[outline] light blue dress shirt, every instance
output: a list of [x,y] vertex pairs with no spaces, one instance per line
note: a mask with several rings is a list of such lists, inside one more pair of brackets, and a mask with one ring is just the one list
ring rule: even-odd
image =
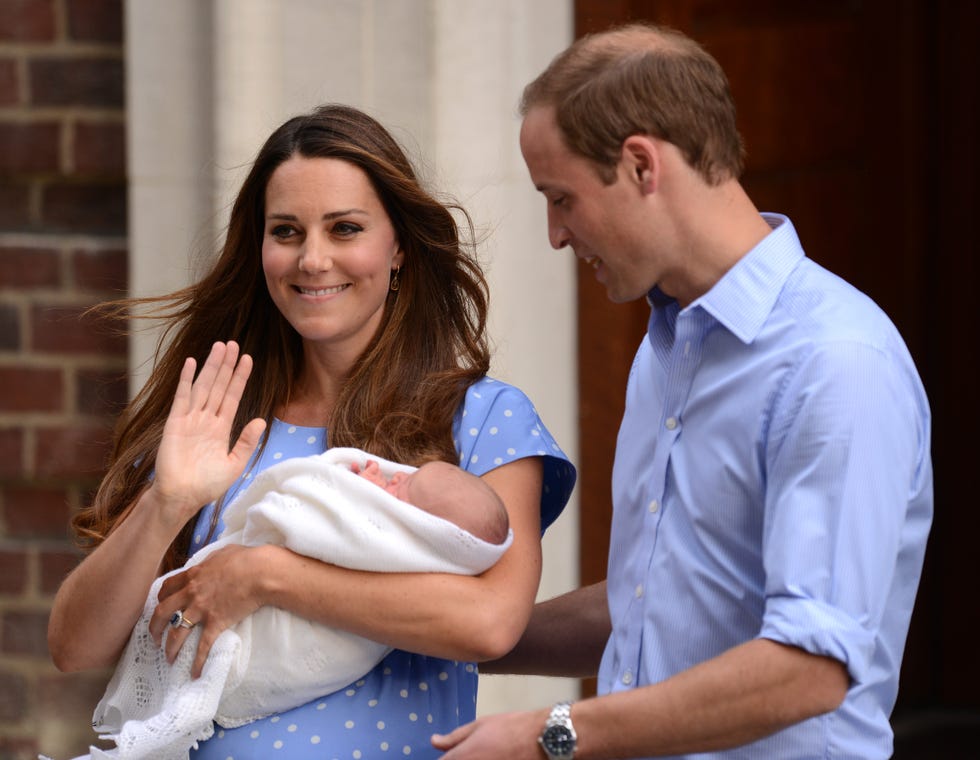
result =
[[685,308],[654,289],[650,325],[631,368],[613,472],[613,516],[607,588],[613,629],[600,669],[599,692],[609,693],[656,683],[758,636],[836,659],[845,664],[852,683],[842,707],[741,748],[696,758],[888,758],[893,751],[889,716],[896,699],[900,665],[932,516],[929,405],[907,348],[889,318],[865,295],[805,257],[792,223],[784,216],[764,215],[773,230],[708,292]]

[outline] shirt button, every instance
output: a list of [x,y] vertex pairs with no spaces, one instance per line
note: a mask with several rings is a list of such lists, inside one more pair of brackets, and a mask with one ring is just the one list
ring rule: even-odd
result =
[[623,675],[621,680],[623,684],[628,686],[632,683],[633,679],[631,671],[626,671]]
[[635,589],[635,594],[636,598],[641,598],[643,594],[643,586],[642,584],[638,584]]
[[648,508],[650,513],[652,514],[656,513],[659,509],[659,504],[657,500],[653,499],[649,504]]
[[674,430],[678,425],[678,420],[674,417],[670,417],[665,421],[665,425],[668,430]]

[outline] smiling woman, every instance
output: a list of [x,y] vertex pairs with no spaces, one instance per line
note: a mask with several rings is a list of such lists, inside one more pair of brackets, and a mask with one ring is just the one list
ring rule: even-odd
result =
[[260,150],[232,208],[225,244],[213,268],[200,282],[175,294],[108,305],[110,315],[140,307],[167,326],[155,371],[121,419],[110,469],[93,502],[73,522],[89,554],[58,591],[51,617],[48,642],[57,667],[71,671],[116,663],[157,576],[173,570],[222,532],[224,508],[259,472],[280,461],[345,445],[406,465],[445,460],[484,478],[505,504],[514,542],[494,567],[474,577],[427,573],[372,573],[345,569],[274,546],[226,546],[163,582],[148,630],[172,662],[194,630],[193,672],[200,674],[216,637],[266,606],[381,642],[394,650],[375,668],[340,691],[236,729],[210,725],[193,756],[201,758],[265,758],[276,748],[290,757],[374,757],[388,749],[414,757],[437,757],[429,739],[475,717],[477,661],[498,657],[513,647],[530,616],[541,571],[540,533],[562,512],[576,473],[521,390],[487,377],[487,286],[470,247],[461,241],[453,206],[442,204],[419,185],[409,160],[381,124],[354,108],[327,105],[279,126]]
[[277,308],[312,351],[350,362],[364,351],[379,326],[393,276],[404,260],[392,225],[366,174],[359,168],[339,159],[292,157],[275,170],[266,188],[266,225],[262,245],[262,262],[269,293]]

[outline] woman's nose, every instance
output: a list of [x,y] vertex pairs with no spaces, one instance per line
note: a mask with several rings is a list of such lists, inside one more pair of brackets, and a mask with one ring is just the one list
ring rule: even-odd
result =
[[298,265],[300,270],[308,274],[328,271],[333,266],[333,259],[327,243],[313,236],[308,236],[301,249]]

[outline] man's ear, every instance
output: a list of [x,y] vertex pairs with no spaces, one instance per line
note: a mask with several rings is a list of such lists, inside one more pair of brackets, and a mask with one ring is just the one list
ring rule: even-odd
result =
[[622,159],[631,178],[644,195],[654,193],[659,186],[661,163],[658,147],[655,141],[644,135],[631,135],[624,140],[622,148]]

